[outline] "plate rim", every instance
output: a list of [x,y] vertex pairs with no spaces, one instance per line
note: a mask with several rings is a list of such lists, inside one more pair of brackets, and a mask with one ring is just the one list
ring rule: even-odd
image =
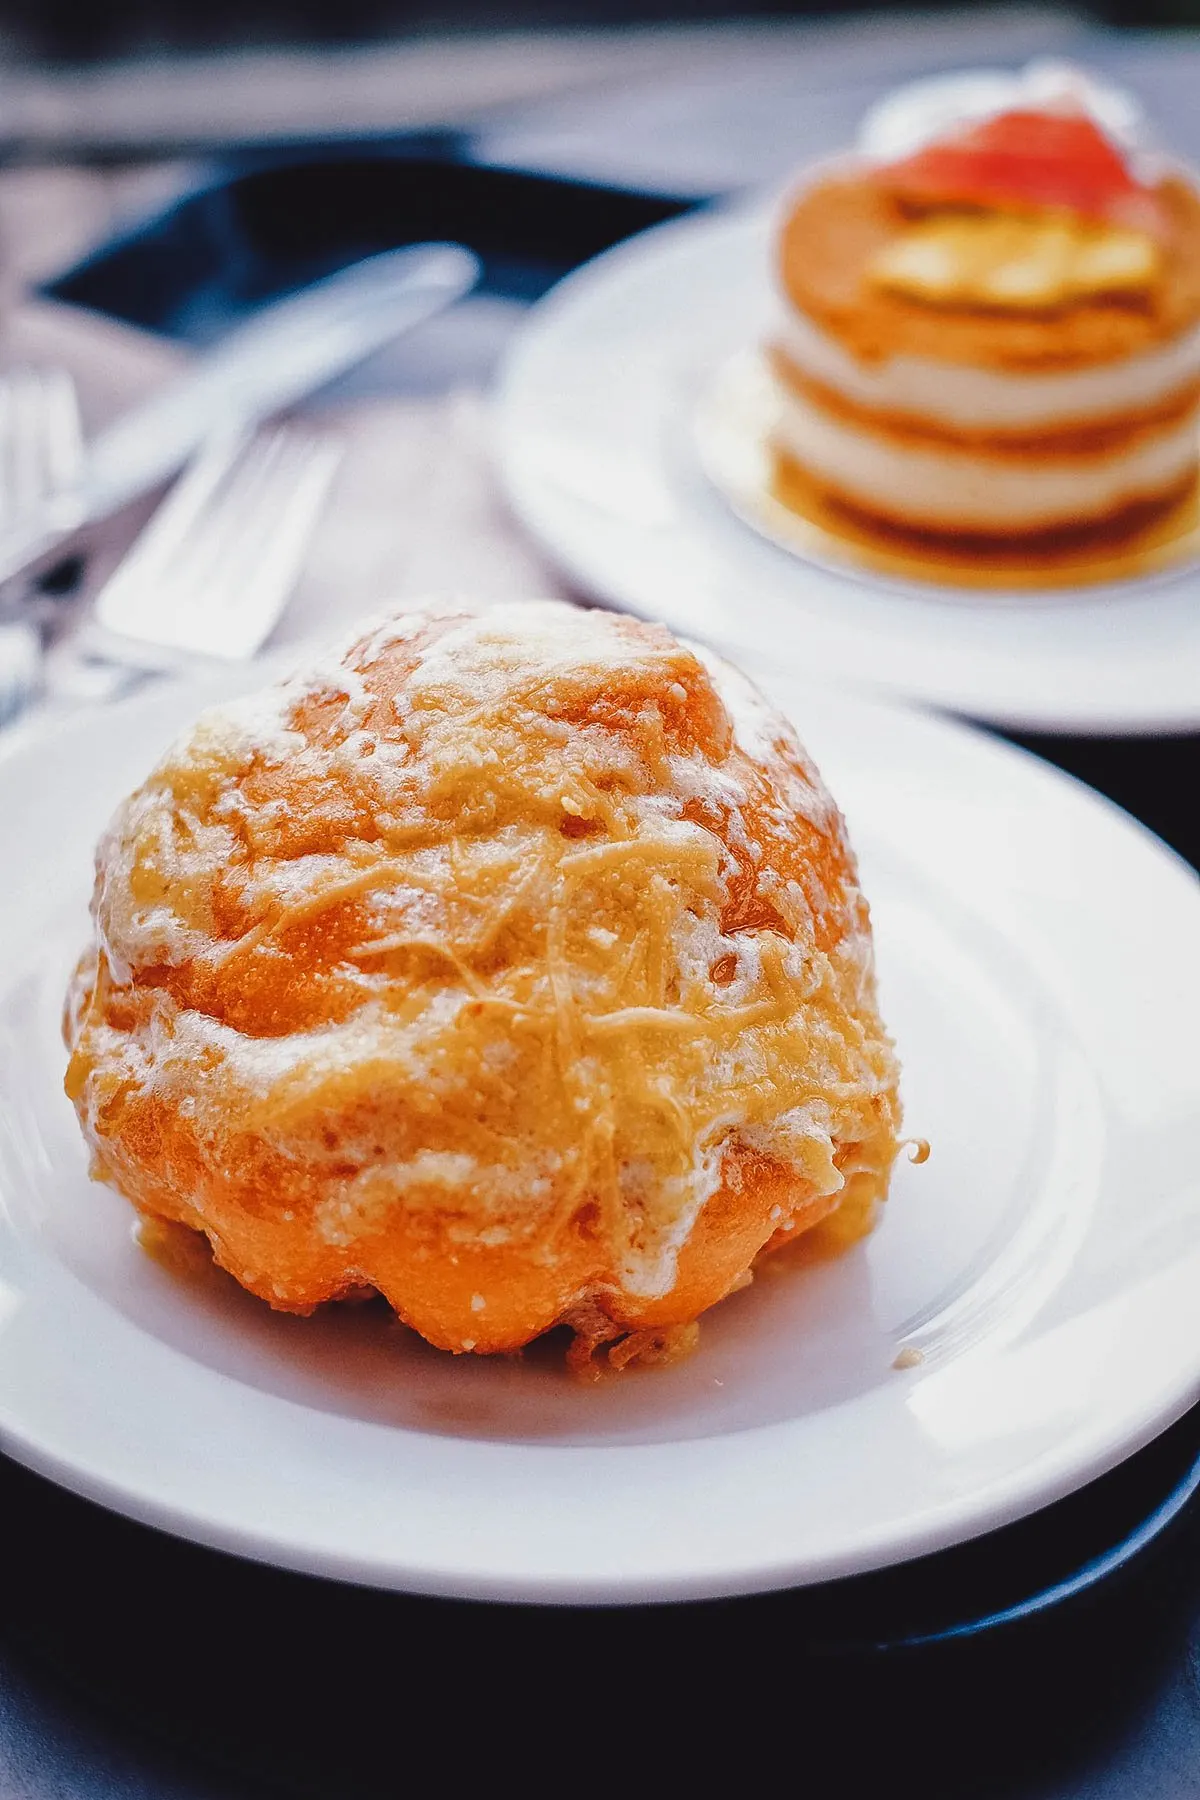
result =
[[[806,172],[802,169],[787,180],[751,194],[715,201],[634,234],[569,273],[531,307],[501,363],[492,396],[497,472],[507,500],[520,522],[583,594],[647,618],[661,617],[661,607],[632,588],[608,581],[576,534],[565,528],[548,488],[532,471],[520,445],[529,424],[524,386],[561,318],[630,269],[639,270],[688,241],[767,231],[787,193]],[[672,452],[658,444],[658,462],[678,488],[699,478],[718,512],[748,540],[789,559],[804,574],[901,605],[914,601],[964,613],[988,603],[1011,614],[1064,606],[1076,613],[1125,601],[1133,604],[1173,586],[1183,589],[1198,578],[1197,561],[1091,586],[1075,596],[1070,589],[973,591],[908,582],[806,558],[761,535],[741,517],[695,456],[696,470],[675,467]],[[1200,688],[1183,704],[1128,706],[1106,703],[1058,712],[1036,699],[949,693],[876,679],[838,664],[827,671],[839,686],[888,704],[913,705],[1003,729],[1066,735],[1153,736],[1200,730]],[[757,644],[712,636],[713,646],[759,675],[765,669]],[[705,633],[672,607],[666,622],[679,632]],[[694,535],[704,522],[686,509],[678,536]],[[710,381],[722,360],[755,347],[744,342],[728,348],[709,372]],[[773,289],[764,269],[760,296],[768,303]],[[676,421],[690,443],[692,419]],[[788,672],[802,680],[805,668],[797,662]]]

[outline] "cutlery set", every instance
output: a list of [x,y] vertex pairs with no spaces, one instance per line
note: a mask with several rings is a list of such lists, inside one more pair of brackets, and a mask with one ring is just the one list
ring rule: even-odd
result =
[[[469,291],[479,276],[478,258],[456,244],[430,243],[371,257],[263,309],[227,335],[186,373],[85,443],[73,380],[65,369],[19,368],[0,378],[0,726],[23,711],[39,694],[60,704],[115,697],[150,673],[174,670],[195,662],[251,658],[272,632],[292,590],[343,450],[337,436],[278,416]],[[141,497],[161,488],[185,470],[77,624],[79,587],[85,588],[92,530]]]

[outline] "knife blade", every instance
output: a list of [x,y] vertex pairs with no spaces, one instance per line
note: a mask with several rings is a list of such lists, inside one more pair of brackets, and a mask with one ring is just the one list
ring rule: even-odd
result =
[[39,567],[87,526],[113,515],[175,474],[215,430],[256,424],[314,392],[405,331],[423,322],[467,293],[480,278],[480,259],[459,244],[430,242],[367,258],[264,308],[232,330],[182,374],[98,434],[87,447],[79,481],[0,532],[0,585]]

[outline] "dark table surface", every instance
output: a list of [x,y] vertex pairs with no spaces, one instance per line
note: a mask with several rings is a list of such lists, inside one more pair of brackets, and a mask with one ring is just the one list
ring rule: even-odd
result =
[[787,1593],[691,1606],[568,1610],[473,1605],[356,1590],[229,1559],[111,1516],[10,1464],[0,1464],[4,1531],[0,1652],[0,1791],[6,1796],[86,1796],[91,1800],[179,1800],[272,1794],[343,1800],[401,1794],[416,1771],[433,1769],[458,1793],[503,1771],[542,1784],[573,1779],[582,1755],[606,1773],[614,1761],[641,1787],[699,1780],[716,1768],[734,1769],[745,1788],[781,1778],[783,1758],[795,1759],[790,1779],[838,1781],[813,1792],[1018,1796],[1050,1800],[1161,1800],[1200,1793],[1200,1532],[1191,1513],[1158,1549],[1084,1598],[1024,1624],[916,1650],[839,1652],[813,1644],[809,1598]]
[[[779,1780],[824,1794],[998,1795],[1017,1800],[1165,1800],[1200,1794],[1200,1515],[1190,1506],[1146,1550],[1074,1599],[977,1635],[936,1635],[952,1618],[985,1611],[989,1586],[1016,1594],[1028,1559],[1031,1592],[1093,1534],[1119,1539],[1200,1454],[1200,1416],[1192,1416],[1101,1488],[1073,1498],[1021,1534],[822,1594],[784,1593],[691,1606],[595,1609],[484,1606],[368,1592],[234,1560],[113,1516],[0,1458],[0,1800],[236,1800],[269,1793],[334,1799],[397,1795],[431,1776],[453,1794],[504,1775],[540,1787],[590,1780],[635,1787],[719,1778],[748,1789]],[[206,245],[192,232],[193,285],[182,287],[178,212],[71,276],[63,292],[125,315],[203,335],[270,283],[270,269],[201,270]],[[1200,737],[1096,739],[1021,733],[1013,739],[1106,794],[1200,867]],[[557,242],[537,185],[523,191],[524,242],[490,247],[496,292],[525,299],[604,240],[696,197],[666,191],[573,210],[575,239]],[[406,149],[455,166],[463,147],[443,137]],[[918,1635],[924,1618],[931,1642],[879,1649],[883,1639]],[[216,186],[253,170],[216,168]],[[463,199],[463,176],[440,178]]]

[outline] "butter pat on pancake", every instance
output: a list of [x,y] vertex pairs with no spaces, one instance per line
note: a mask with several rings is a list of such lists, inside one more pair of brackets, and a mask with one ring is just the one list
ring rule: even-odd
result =
[[966,213],[935,215],[916,224],[885,247],[870,265],[866,276],[875,285],[933,306],[995,307],[1004,310],[1056,310],[1083,298],[1150,294],[1158,277],[1161,256],[1155,240],[1145,233],[1069,218],[1041,219],[1019,214]]

